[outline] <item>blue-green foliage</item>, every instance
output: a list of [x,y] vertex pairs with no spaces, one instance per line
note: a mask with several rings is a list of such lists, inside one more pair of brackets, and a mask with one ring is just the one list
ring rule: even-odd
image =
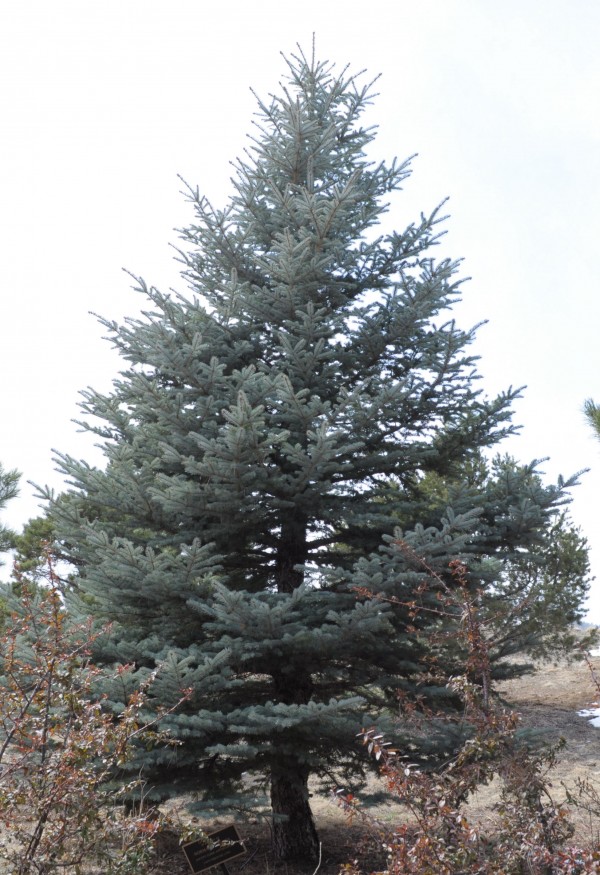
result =
[[[15,470],[6,471],[0,463],[0,510],[4,509],[7,502],[18,495],[18,491],[19,473]],[[15,534],[7,526],[0,525],[0,553],[4,552],[13,546]]]
[[[376,225],[409,175],[408,162],[372,163],[366,154],[376,132],[361,122],[372,92],[350,73],[300,57],[289,61],[287,82],[276,96],[259,105],[259,122],[243,159],[237,163],[232,199],[221,211],[190,188],[196,219],[182,234],[186,294],[165,294],[138,281],[147,311],[122,325],[101,320],[126,367],[107,395],[87,389],[82,405],[85,426],[101,438],[106,461],[104,470],[62,455],[58,463],[73,486],[52,507],[61,549],[78,569],[71,604],[115,625],[98,658],[136,663],[139,675],[164,665],[152,694],[168,705],[192,688],[187,706],[164,721],[183,744],[175,750],[140,752],[151,778],[162,790],[190,785],[199,793],[228,794],[245,773],[271,774],[274,813],[289,815],[286,853],[293,854],[293,831],[310,823],[310,809],[294,807],[295,789],[305,796],[307,774],[327,775],[358,762],[353,738],[362,721],[395,704],[397,692],[421,675],[431,613],[356,597],[356,585],[408,602],[429,574],[391,540],[400,525],[403,539],[445,578],[450,558],[469,556],[473,586],[492,587],[508,557],[535,544],[564,495],[561,488],[533,487],[517,468],[472,486],[462,472],[511,432],[510,409],[515,390],[489,400],[478,387],[475,356],[468,350],[474,330],[460,330],[447,312],[461,294],[456,261],[434,257],[441,232],[439,208],[400,231],[378,234]],[[426,490],[428,476],[454,483],[452,501],[443,502]],[[424,607],[438,605],[435,583],[418,596]]]

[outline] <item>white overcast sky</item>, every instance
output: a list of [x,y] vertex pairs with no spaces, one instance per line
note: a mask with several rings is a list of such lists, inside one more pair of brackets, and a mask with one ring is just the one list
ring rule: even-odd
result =
[[[0,12],[0,358],[1,402],[0,462],[23,472],[21,497],[9,506],[2,520],[18,528],[39,509],[27,480],[61,486],[52,464],[52,447],[97,462],[91,443],[74,425],[79,390],[88,385],[106,390],[120,365],[90,311],[115,319],[136,314],[142,304],[122,266],[162,289],[183,288],[171,245],[193,214],[180,192],[179,173],[221,207],[229,192],[230,163],[243,149],[255,106],[250,86],[263,96],[275,89],[285,69],[279,52],[292,53],[298,42],[309,51],[314,31],[318,56],[381,76],[370,120],[381,127],[373,153],[384,159],[418,154],[404,192],[394,203],[389,220],[399,229],[449,196],[447,234],[439,254],[464,258],[465,302],[456,313],[463,327],[487,319],[477,342],[483,386],[489,394],[515,384],[528,386],[514,413],[523,431],[502,448],[524,461],[544,457],[548,479],[590,468],[573,494],[572,515],[591,542],[594,571],[600,576],[600,445],[590,434],[580,411],[585,397],[600,397],[598,302],[600,275],[600,2],[596,0],[363,0],[284,2],[280,0],[163,0],[4,0]],[[592,594],[590,616],[600,622],[600,581]]]

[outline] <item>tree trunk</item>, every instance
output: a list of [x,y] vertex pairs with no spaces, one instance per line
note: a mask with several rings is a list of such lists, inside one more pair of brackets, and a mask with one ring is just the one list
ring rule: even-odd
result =
[[[296,860],[317,861],[319,852],[319,842],[309,802],[308,786],[309,768],[293,757],[282,753],[274,757],[271,769],[271,802],[273,817],[274,852],[277,859],[289,861]],[[276,580],[278,593],[291,593],[303,583],[304,571],[297,567],[305,565],[307,554],[306,517],[300,513],[286,517],[282,524],[281,538],[276,560]],[[307,704],[311,699],[313,688],[311,677],[301,665],[285,665],[272,672],[276,701],[288,704]]]
[[304,572],[296,566],[302,566],[306,563],[308,550],[307,545],[307,520],[305,515],[300,514],[290,515],[282,521],[281,536],[277,551],[275,575],[278,593],[291,593],[303,583]]
[[[309,802],[308,783],[310,768],[293,756],[282,752],[278,757],[275,749],[271,769],[271,803],[273,818],[274,848],[276,857],[281,860],[303,860],[314,861],[318,858],[319,844],[318,836]],[[290,674],[274,674],[274,683],[276,694],[276,700],[288,704],[305,704],[311,700],[312,684],[310,676],[299,666]],[[287,749],[293,749],[293,739],[289,738],[286,744]]]
[[273,815],[273,834],[275,855],[277,859],[286,861],[299,860],[314,862],[319,858],[319,842],[309,802],[308,789],[309,769],[290,758],[286,762],[282,759],[272,766],[271,779],[271,803]]

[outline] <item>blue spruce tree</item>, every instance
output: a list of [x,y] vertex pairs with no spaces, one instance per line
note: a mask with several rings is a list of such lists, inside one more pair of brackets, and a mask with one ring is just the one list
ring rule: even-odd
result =
[[[162,664],[152,695],[164,706],[178,700],[181,689],[192,689],[185,707],[164,722],[182,744],[174,750],[139,751],[155,793],[191,788],[211,801],[250,789],[253,774],[269,785],[277,856],[315,858],[319,843],[309,803],[308,779],[355,767],[360,757],[353,740],[361,721],[388,708],[422,668],[423,648],[409,628],[430,623],[427,612],[412,618],[411,606],[358,599],[354,587],[363,586],[410,602],[428,574],[393,544],[393,531],[400,524],[404,540],[443,576],[452,557],[468,556],[474,586],[494,585],[506,559],[536,543],[562,498],[561,487],[544,487],[519,468],[478,490],[459,478],[470,462],[510,433],[511,390],[490,401],[478,390],[471,330],[460,330],[447,313],[460,294],[456,261],[433,258],[442,220],[437,209],[400,232],[376,233],[390,194],[399,190],[409,174],[408,163],[372,163],[365,154],[376,132],[360,123],[372,91],[351,74],[300,56],[288,61],[287,81],[278,95],[259,105],[260,122],[244,158],[237,163],[232,197],[222,212],[190,189],[196,220],[183,234],[186,294],[169,296],[138,281],[148,311],[122,325],[101,320],[127,365],[109,393],[84,392],[85,425],[101,439],[106,461],[104,470],[62,455],[58,463],[72,485],[51,509],[62,551],[76,567],[73,602],[114,623],[100,658],[135,663],[139,676]],[[445,508],[432,519],[432,504],[423,485],[426,475],[452,479],[458,512]],[[419,590],[422,604],[436,599],[435,586]]]

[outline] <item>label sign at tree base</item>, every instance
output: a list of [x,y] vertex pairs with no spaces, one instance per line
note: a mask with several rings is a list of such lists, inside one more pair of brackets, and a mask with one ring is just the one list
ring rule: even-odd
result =
[[235,826],[232,825],[209,834],[205,838],[183,845],[182,849],[189,863],[194,874],[200,873],[219,865],[223,865],[223,871],[228,871],[223,864],[244,854],[245,849]]

